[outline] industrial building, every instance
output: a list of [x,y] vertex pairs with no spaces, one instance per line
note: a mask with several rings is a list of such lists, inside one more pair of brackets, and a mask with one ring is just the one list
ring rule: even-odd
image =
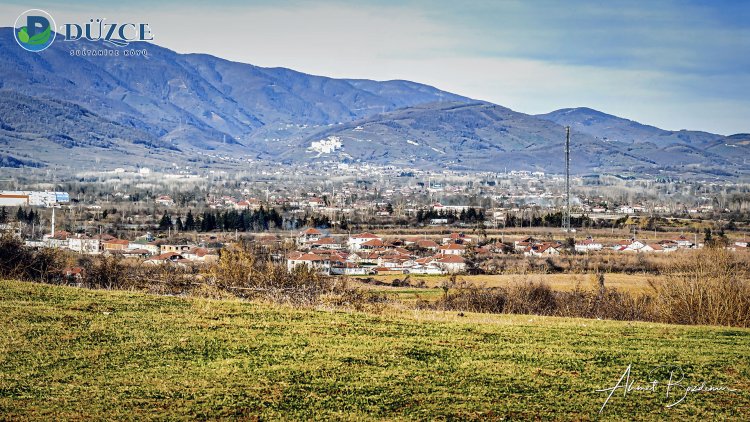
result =
[[69,194],[65,192],[35,191],[0,191],[0,206],[34,206],[51,207],[63,203],[69,203]]

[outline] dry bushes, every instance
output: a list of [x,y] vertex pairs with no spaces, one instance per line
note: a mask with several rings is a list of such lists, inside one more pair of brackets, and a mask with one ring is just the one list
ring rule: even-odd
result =
[[244,298],[260,298],[277,303],[285,303],[295,305],[313,305],[318,303],[322,295],[331,293],[338,285],[330,278],[322,276],[317,270],[306,266],[298,266],[289,271],[286,267],[267,260],[259,259],[258,256],[243,248],[222,249],[218,263],[203,268],[202,275],[206,283],[222,290],[231,292],[236,296]]
[[489,289],[462,285],[445,294],[443,298],[434,303],[434,308],[476,312],[515,313],[623,320],[656,321],[665,323],[715,325],[750,327],[750,257],[746,254],[733,252],[723,248],[705,248],[700,250],[672,254],[668,260],[660,256],[660,272],[664,274],[661,282],[652,281],[653,292],[641,295],[630,294],[606,288],[602,273],[593,276],[601,280],[597,289],[585,290],[578,287],[570,292],[555,292],[543,283],[530,280],[516,283],[506,288]]
[[558,306],[557,303],[556,293],[544,282],[531,280],[527,282],[517,282],[510,285],[506,290],[507,300],[505,313],[527,314],[548,315],[554,315]]
[[655,290],[656,309],[660,321],[681,324],[729,325],[745,327],[750,327],[750,261],[746,254],[734,253],[722,248],[706,248],[675,256],[666,267],[664,281],[651,283]]
[[[750,327],[750,256],[718,248],[707,248],[658,258],[658,271],[665,274],[661,282],[652,282],[653,292],[646,295],[633,295],[607,288],[603,279],[598,288],[584,290],[579,287],[570,292],[556,292],[544,283],[530,279],[521,280],[505,288],[488,288],[471,286],[453,279],[444,286],[444,295],[438,300],[417,302],[419,308],[487,313],[513,313],[624,320],[654,321],[682,324],[705,324]],[[107,256],[78,256],[52,249],[32,250],[24,247],[20,241],[9,236],[0,237],[0,277],[51,283],[71,283],[90,288],[140,290],[158,294],[191,295],[213,298],[239,297],[300,306],[342,307],[378,312],[391,302],[385,295],[353,288],[345,278],[324,277],[314,268],[299,266],[290,271],[284,266],[246,249],[236,248],[222,250],[219,262],[199,267],[169,264],[152,266]],[[583,260],[527,260],[528,267],[543,265],[547,268],[569,267],[572,262],[586,262],[587,266],[609,269],[605,264],[610,257],[605,256]],[[77,261],[84,270],[79,278],[72,280],[64,276],[64,269]],[[640,269],[655,262],[643,263],[644,257],[632,255],[625,260]],[[594,277],[605,277],[601,272]]]
[[417,302],[417,307],[428,309],[454,310],[481,313],[503,313],[506,307],[507,297],[505,291],[499,288],[485,288],[472,286],[465,283],[460,283],[452,290],[447,290],[442,298],[435,302],[421,301]]
[[602,287],[597,290],[585,290],[578,288],[570,292],[560,292],[552,290],[546,283],[531,279],[517,281],[505,288],[485,288],[459,283],[458,287],[447,293],[439,300],[430,305],[424,302],[420,303],[419,307],[426,308],[487,313],[533,314],[538,315],[593,318],[620,320],[654,321],[651,298],[647,296],[635,296]]
[[[555,315],[559,316],[634,321],[654,321],[655,319],[652,296],[646,295],[634,295],[607,288],[603,284],[597,289],[585,290],[578,287],[570,292],[558,292],[556,297],[557,301],[557,307]],[[604,277],[603,273],[595,275],[596,278]]]
[[54,282],[60,275],[67,265],[69,260],[67,255],[58,250],[48,249],[33,250],[25,247],[22,241],[8,233],[0,237],[0,277],[5,278],[31,281]]
[[646,254],[626,253],[610,251],[604,251],[590,254],[563,255],[547,257],[528,257],[518,254],[512,254],[496,256],[478,262],[479,269],[487,274],[538,274],[561,273],[624,273],[628,274],[637,273],[643,273],[658,274],[669,261],[667,254]]

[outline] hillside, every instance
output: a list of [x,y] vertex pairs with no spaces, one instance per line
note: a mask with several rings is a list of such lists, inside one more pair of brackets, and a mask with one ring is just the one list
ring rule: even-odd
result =
[[[447,103],[443,102],[414,106],[327,128],[304,138],[279,152],[284,157],[299,160],[310,160],[314,159],[371,162],[432,168],[450,168],[468,170],[502,171],[508,169],[554,172],[564,172],[564,162],[560,159],[564,148],[565,131],[562,125],[489,103]],[[666,171],[677,173],[684,177],[691,173],[721,175],[730,175],[734,172],[744,172],[748,167],[744,161],[731,154],[723,154],[724,150],[711,151],[684,143],[664,142],[625,143],[596,137],[574,127],[571,134],[573,153],[571,164],[573,172],[623,173],[659,175]],[[314,148],[314,142],[335,140],[341,144],[335,151],[322,153]]]
[[[24,165],[81,168],[70,157],[84,157],[85,164],[107,169],[147,164],[157,168],[176,165],[216,166],[206,155],[256,159],[271,163],[305,163],[323,160],[399,165],[429,169],[482,170],[538,170],[557,173],[563,169],[561,155],[565,124],[573,128],[573,170],[578,173],[603,173],[653,176],[702,177],[735,177],[750,174],[750,166],[739,156],[730,138],[698,131],[667,131],[585,108],[559,110],[545,115],[533,116],[410,81],[376,81],[360,79],[340,79],[311,75],[284,68],[266,68],[227,60],[204,54],[180,54],[151,43],[132,43],[132,50],[148,50],[146,56],[81,56],[69,53],[71,48],[120,51],[91,41],[57,42],[39,54],[23,51],[14,41],[11,28],[0,28],[0,102],[8,111],[20,97],[32,112],[0,114],[3,127],[24,128],[23,137],[3,131],[0,165],[19,167]],[[343,143],[333,151],[315,145],[339,142]],[[56,121],[44,120],[45,113],[54,113]]]
[[[563,127],[493,104],[476,102],[472,103],[436,103],[402,109],[326,129],[306,138],[300,146],[285,155],[292,157],[297,156],[299,151],[307,149],[306,159],[312,158],[375,162],[439,168],[445,167],[502,171],[509,165],[513,168],[526,170],[559,171],[564,167],[558,156],[549,151],[563,151],[565,134]],[[604,144],[586,135],[576,135],[576,143],[582,152],[573,162],[574,169],[581,171],[602,165],[601,157],[606,156],[630,166],[648,164],[637,157],[626,157],[613,146]],[[310,148],[313,141],[336,138],[340,140],[342,146],[331,153],[318,153]]]
[[75,103],[108,119],[122,123],[176,143],[201,147],[219,142],[238,141],[247,144],[259,139],[256,132],[262,128],[262,133],[274,132],[285,125],[304,126],[332,124],[420,103],[449,100],[459,101],[468,99],[424,85],[403,81],[376,82],[372,81],[335,79],[305,74],[284,68],[265,68],[229,61],[203,54],[182,54],[148,43],[132,43],[132,49],[147,49],[148,56],[123,56],[96,57],[70,55],[69,48],[117,50],[92,42],[56,43],[40,54],[30,54],[16,46],[11,28],[0,28],[0,88],[38,97],[61,99]]
[[97,157],[107,157],[112,161],[145,160],[150,155],[166,157],[180,152],[178,148],[141,130],[108,120],[80,106],[66,101],[55,99],[34,98],[3,89],[0,93],[0,153],[6,153],[10,160],[16,160],[16,166],[25,165],[41,165],[41,163],[68,160],[78,166],[95,161]]
[[[657,394],[633,391],[626,397],[616,393],[604,410],[604,419],[654,420],[669,419],[747,420],[750,415],[750,334],[749,330],[503,315],[497,316],[434,312],[373,314],[296,309],[241,302],[151,296],[137,293],[94,291],[0,280],[0,320],[5,328],[0,334],[0,419],[240,419],[258,417],[262,419],[526,419],[595,420],[607,394],[594,390],[613,387],[629,364],[638,380],[647,379],[652,369],[664,365],[681,366],[691,386],[705,379],[709,385],[725,385],[741,391],[735,393],[721,392],[691,394],[675,408],[665,408],[663,384]],[[668,378],[665,367],[653,373]]]
[[697,147],[704,146],[713,141],[723,138],[724,136],[705,132],[684,130],[676,131],[666,130],[608,114],[589,108],[582,107],[557,110],[546,114],[542,114],[535,116],[565,126],[571,126],[573,131],[584,133],[598,138],[628,143],[646,143],[650,142],[662,146],[667,146],[679,143]]

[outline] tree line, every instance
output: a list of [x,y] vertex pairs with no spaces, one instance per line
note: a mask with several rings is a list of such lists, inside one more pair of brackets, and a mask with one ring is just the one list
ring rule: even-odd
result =
[[175,220],[168,211],[164,211],[158,226],[159,230],[177,229],[179,231],[194,231],[207,232],[216,230],[233,231],[263,231],[275,228],[283,228],[284,218],[273,208],[267,210],[262,207],[256,210],[205,211],[201,214],[195,216],[190,209],[183,219],[178,215]]
[[428,210],[419,210],[416,215],[417,223],[429,222],[434,219],[443,219],[447,220],[448,224],[452,224],[457,221],[465,223],[472,223],[483,222],[485,219],[485,214],[483,209],[469,208],[468,209],[464,209],[459,212],[455,210],[436,210],[432,209]]

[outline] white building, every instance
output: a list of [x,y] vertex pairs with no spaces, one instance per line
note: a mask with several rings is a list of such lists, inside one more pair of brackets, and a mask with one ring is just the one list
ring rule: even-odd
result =
[[362,245],[367,242],[374,240],[382,241],[382,238],[371,233],[363,233],[350,236],[348,240],[349,249],[355,251],[361,249]]

